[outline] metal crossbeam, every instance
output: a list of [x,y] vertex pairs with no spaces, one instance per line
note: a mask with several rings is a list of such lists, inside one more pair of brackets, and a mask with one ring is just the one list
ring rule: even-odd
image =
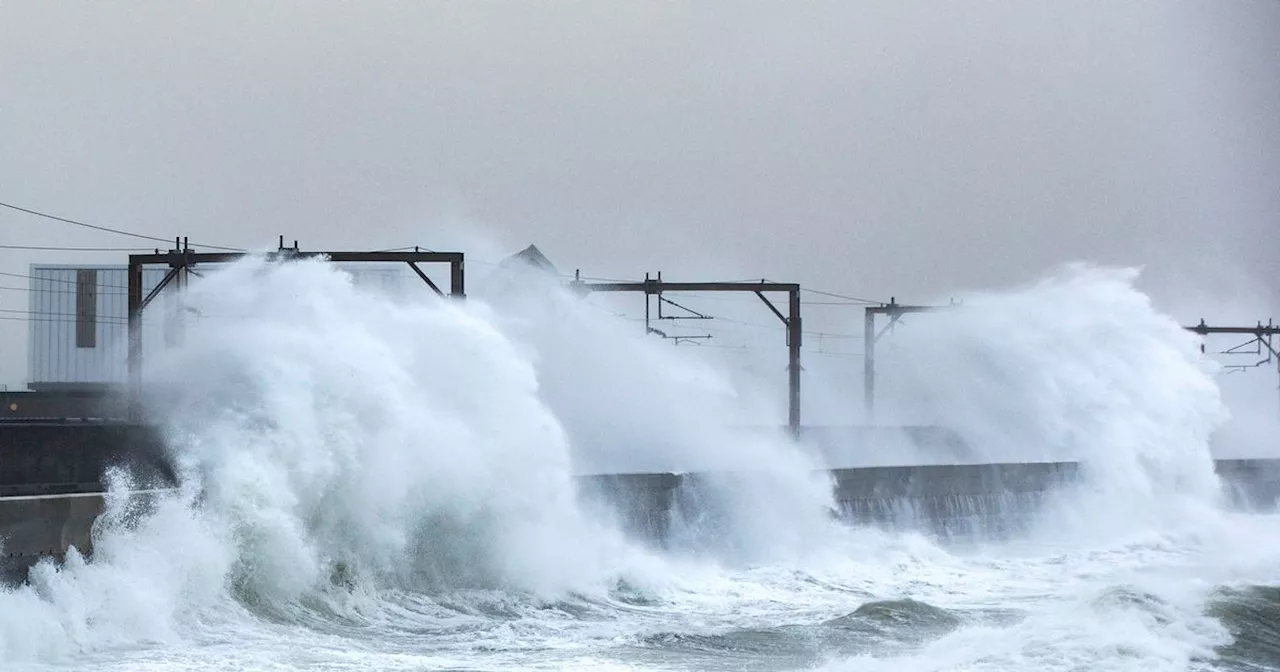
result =
[[[1277,365],[1277,375],[1280,376],[1280,350],[1273,345],[1273,338],[1280,335],[1280,325],[1273,324],[1270,320],[1265,325],[1260,321],[1254,326],[1210,326],[1202,318],[1197,325],[1182,327],[1186,330],[1201,336],[1222,335],[1252,336],[1249,341],[1229,349],[1218,354],[1241,354],[1243,348],[1252,345],[1258,346],[1251,354],[1262,354],[1265,348],[1265,358],[1252,365],[1228,365],[1224,367],[1229,371],[1242,371],[1249,368],[1255,368],[1269,363],[1274,360]],[[1204,352],[1205,347],[1202,342],[1200,351]]]
[[[296,251],[290,247],[279,251],[266,253],[265,257],[270,260],[303,259],[321,257],[336,263],[360,263],[364,262],[403,263],[462,263],[465,255],[460,252],[363,252],[337,251]],[[232,263],[252,253],[198,253],[172,250],[168,252],[130,255],[130,264],[147,265],[170,264],[177,257],[186,258],[188,264],[203,264]]]
[[1257,337],[1280,336],[1280,325],[1274,325],[1270,324],[1264,325],[1260,322],[1255,326],[1248,327],[1236,326],[1208,326],[1202,318],[1199,324],[1192,326],[1184,326],[1183,328],[1199,335],[1222,334],[1252,335]]
[[672,292],[799,292],[799,285],[794,283],[779,283],[769,282],[747,283],[703,282],[670,282],[659,280],[651,280],[632,282],[584,282],[576,279],[571,285],[580,291],[589,292],[643,292],[650,295]]

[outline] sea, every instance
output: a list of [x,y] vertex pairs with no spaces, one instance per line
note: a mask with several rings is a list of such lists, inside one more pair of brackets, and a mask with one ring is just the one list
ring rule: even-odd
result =
[[[1084,481],[1047,498],[1014,533],[940,536],[926,526],[861,524],[837,518],[824,460],[780,435],[743,436],[722,430],[767,405],[691,348],[670,348],[550,285],[522,296],[455,303],[375,294],[319,260],[277,264],[253,257],[204,276],[188,288],[186,336],[180,344],[149,355],[146,396],[149,419],[166,432],[182,486],[140,509],[129,493],[147,485],[113,473],[107,511],[95,526],[93,554],[37,565],[25,585],[0,591],[0,670],[240,671],[346,670],[799,670],[908,672],[942,670],[1280,670],[1280,515],[1231,509],[1213,470],[1212,439],[1230,415],[1197,342],[1136,289],[1134,271],[1077,267],[1057,270],[1023,287],[974,296],[915,335],[902,331],[887,396],[909,400],[918,415],[955,429],[986,460],[1080,459]],[[703,494],[704,510],[680,513],[665,544],[631,535],[607,506],[578,497],[574,476],[611,470],[694,469],[733,474]]]

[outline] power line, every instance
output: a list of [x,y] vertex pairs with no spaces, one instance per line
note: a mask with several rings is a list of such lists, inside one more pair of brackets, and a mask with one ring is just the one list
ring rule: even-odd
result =
[[75,319],[62,318],[58,317],[46,317],[32,316],[16,317],[0,315],[0,321],[35,322],[60,323],[76,323]]
[[24,250],[47,251],[82,251],[105,252],[141,252],[148,251],[152,248],[129,248],[107,247],[76,247],[16,245],[0,244],[0,249]]
[[432,253],[438,252],[437,250],[418,245],[413,245],[411,246],[406,246],[384,250],[378,250],[384,252],[395,252],[408,251]]
[[[35,311],[16,309],[6,309],[0,308],[0,313],[23,315],[38,317],[59,317],[80,318],[80,316],[74,313],[65,313],[55,312]],[[106,315],[94,315],[89,317],[98,321],[106,323],[124,324],[125,318],[120,316]]]
[[[41,288],[35,289],[28,287],[17,287],[0,285],[0,291],[8,291],[45,294],[54,295],[74,295],[79,292],[73,288],[61,289]],[[97,296],[127,296],[128,291],[99,291],[96,292]],[[99,285],[99,287],[115,287],[112,285]]]
[[[0,206],[35,216],[86,228],[135,238],[172,244],[173,240],[88,223],[54,215],[0,201]],[[230,251],[243,251],[243,249],[213,245],[192,243],[193,246]]]
[[[74,285],[78,284],[76,280],[72,280],[48,277],[40,277],[16,273],[0,271],[0,276],[4,276],[52,283],[56,283]],[[127,285],[119,285],[100,283],[98,287],[103,288],[128,289]],[[34,290],[29,288],[27,291],[57,291],[55,290]]]
[[862,304],[875,305],[882,305],[886,302],[861,298],[837,293],[805,288],[801,286],[801,291],[828,297],[841,299]]

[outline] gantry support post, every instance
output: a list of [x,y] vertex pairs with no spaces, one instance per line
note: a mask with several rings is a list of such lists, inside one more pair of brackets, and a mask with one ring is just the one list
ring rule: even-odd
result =
[[127,360],[128,382],[127,400],[129,420],[136,422],[141,421],[141,398],[142,316],[143,300],[142,264],[131,257],[129,262],[127,275],[128,329],[128,345]]
[[801,417],[801,363],[802,327],[800,294],[798,287],[789,291],[789,310],[786,324],[788,335],[788,375],[789,405],[788,428],[794,438],[800,439]]
[[450,259],[451,281],[450,294],[451,298],[460,300],[465,298],[465,278],[464,259],[461,253],[456,253],[456,257]]
[[[936,311],[943,308],[939,306],[929,306],[897,304],[892,296],[889,303],[876,306],[869,306],[865,309],[864,326],[864,400],[865,423],[874,425],[875,411],[876,377],[876,343],[883,334],[892,327],[906,314]],[[881,314],[888,315],[889,322],[884,331],[876,332],[876,317]]]
[[875,409],[875,357],[876,337],[875,330],[876,314],[870,306],[865,310],[864,321],[864,405],[865,423],[873,424]]

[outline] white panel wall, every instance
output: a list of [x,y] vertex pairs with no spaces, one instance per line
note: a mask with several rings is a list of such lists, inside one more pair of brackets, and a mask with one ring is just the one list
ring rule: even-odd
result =
[[[120,266],[32,266],[30,272],[29,383],[99,383],[124,382],[127,348],[127,268]],[[95,348],[76,348],[76,292],[77,272],[80,268],[96,270]],[[144,293],[148,292],[163,279],[166,270],[158,268],[144,270]]]
[[[110,384],[126,382],[127,377],[127,266],[32,265],[30,272],[29,312],[28,381],[31,385],[78,383]],[[431,292],[405,265],[350,264],[338,266],[352,275],[354,284],[394,293],[407,289]],[[95,345],[91,348],[76,347],[77,271],[92,268],[97,273]],[[173,312],[172,293],[167,289],[147,309],[143,325],[144,356],[164,344],[167,318]],[[143,273],[144,296],[162,281],[168,269],[163,267],[147,267]],[[430,265],[425,269],[443,291],[448,292],[448,273]]]

